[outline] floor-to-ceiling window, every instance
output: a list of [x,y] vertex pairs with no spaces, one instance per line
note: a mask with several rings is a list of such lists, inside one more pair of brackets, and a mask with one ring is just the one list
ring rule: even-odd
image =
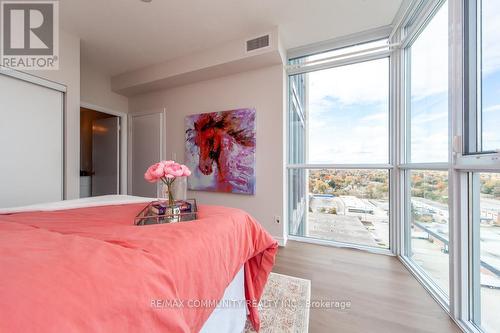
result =
[[460,158],[460,172],[466,177],[467,199],[469,254],[467,270],[469,275],[468,286],[469,321],[479,330],[487,333],[500,331],[500,251],[500,159],[498,155],[500,148],[500,50],[499,42],[500,32],[500,2],[495,0],[465,1],[464,19],[467,23],[465,39],[465,98],[466,106],[464,110],[464,153]]
[[472,250],[470,263],[471,279],[470,283],[471,289],[471,319],[478,327],[487,332],[497,332],[500,327],[500,278],[500,173],[480,172],[474,172],[469,174],[469,189],[471,206],[470,225],[471,248]]
[[309,57],[293,57],[287,70],[291,82],[295,80],[297,105],[289,108],[289,155],[288,159],[289,233],[295,239],[326,242],[373,249],[390,249],[465,331],[477,333],[500,332],[500,198],[500,0],[413,0],[387,39],[362,44],[353,41],[352,46],[328,52],[311,52]]
[[478,149],[481,151],[496,151],[500,146],[500,102],[499,98],[500,84],[500,47],[499,43],[500,29],[500,1],[496,0],[481,0],[476,2],[479,6],[476,17],[478,18],[477,27],[477,53],[479,61],[477,65],[479,70],[478,75],[478,82],[479,94],[478,103],[479,116]]
[[[291,60],[290,64],[320,64],[321,68],[311,69],[302,67],[303,71],[290,76],[288,177],[289,181],[289,235],[384,249],[389,248],[389,180],[390,176],[389,135],[389,59],[386,53],[374,57],[370,50],[374,47],[386,45],[386,40],[332,51]],[[346,61],[341,55],[367,50],[359,61],[351,60],[344,64],[337,61],[324,64],[322,60],[339,56],[341,61]]]
[[403,162],[405,185],[405,234],[406,246],[404,254],[430,283],[447,299],[449,292],[449,212],[449,147],[448,76],[448,10],[446,2],[430,17],[426,19],[410,42],[404,49],[404,53],[406,68],[404,84],[406,93],[405,97],[404,152]]

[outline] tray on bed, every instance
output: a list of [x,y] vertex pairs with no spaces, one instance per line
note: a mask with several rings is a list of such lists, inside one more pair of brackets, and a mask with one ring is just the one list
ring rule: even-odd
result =
[[[198,211],[197,204],[195,199],[187,199],[185,200],[178,200],[173,207],[167,206],[169,205],[162,201],[152,201],[135,217],[134,222],[135,225],[142,225],[161,224],[181,222],[196,220]],[[166,208],[164,213],[157,213],[157,207],[160,203]]]

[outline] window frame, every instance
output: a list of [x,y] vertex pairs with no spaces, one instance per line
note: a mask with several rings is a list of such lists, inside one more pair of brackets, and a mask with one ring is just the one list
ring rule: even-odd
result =
[[478,218],[478,211],[480,217],[480,197],[476,194],[480,193],[480,186],[479,173],[475,172],[471,172],[467,174],[468,178],[469,214],[469,246],[470,250],[469,263],[469,279],[468,283],[469,291],[469,309],[468,313],[470,322],[479,329],[481,328],[477,324],[477,320],[481,318],[481,303],[477,301],[480,294],[480,286],[475,283],[478,279],[480,282],[479,271],[475,266],[480,260],[480,249],[479,228],[480,224]]
[[[401,143],[401,158],[396,165],[400,172],[400,185],[402,194],[401,198],[402,202],[399,207],[401,219],[400,223],[401,227],[400,231],[401,246],[398,255],[403,263],[417,279],[430,293],[433,298],[445,309],[449,312],[451,295],[452,265],[449,265],[449,292],[447,296],[427,272],[411,258],[411,210],[410,177],[411,171],[427,170],[432,171],[448,171],[448,201],[449,255],[451,257],[452,240],[450,227],[453,222],[451,204],[453,197],[451,182],[453,176],[450,151],[446,162],[432,162],[426,163],[412,162],[410,157],[411,147],[411,47],[434,17],[446,0],[433,1],[417,1],[412,4],[417,9],[404,20],[394,36],[400,38],[401,47],[398,51],[402,60],[399,87],[401,97],[400,110],[401,118],[399,123],[401,135],[399,139]],[[451,148],[451,111],[448,105],[448,152]],[[448,87],[448,97],[450,92]]]
[[[464,26],[463,30],[456,36],[455,41],[464,45],[463,49],[456,49],[453,54],[456,60],[457,67],[450,69],[456,71],[458,75],[463,75],[462,86],[455,85],[463,95],[462,113],[455,116],[459,119],[455,135],[461,136],[461,147],[456,147],[456,155],[454,169],[459,175],[457,183],[459,184],[462,204],[461,215],[462,220],[460,224],[461,230],[457,231],[456,238],[460,240],[463,250],[462,257],[457,259],[457,272],[460,276],[461,286],[456,286],[461,292],[457,294],[456,304],[458,309],[454,314],[455,318],[467,331],[476,333],[483,332],[478,323],[478,318],[481,318],[481,304],[477,301],[480,294],[480,284],[477,284],[479,271],[477,264],[480,253],[480,244],[478,228],[480,224],[479,185],[479,176],[481,172],[500,173],[500,153],[492,151],[482,151],[482,138],[481,127],[482,123],[481,92],[481,79],[478,74],[480,70],[481,52],[478,40],[479,26],[481,22],[481,0],[460,0],[455,11],[451,13],[451,17],[457,22],[463,22]],[[461,96],[457,94],[452,102],[458,105]]]
[[[319,244],[330,245],[353,248],[381,254],[394,254],[393,223],[394,217],[393,210],[394,205],[392,200],[394,189],[394,145],[395,141],[392,132],[394,115],[393,100],[393,95],[391,91],[391,78],[393,75],[392,57],[393,53],[389,45],[386,50],[382,50],[372,53],[350,56],[323,62],[319,65],[307,66],[307,68],[298,68],[293,64],[293,60],[305,56],[375,41],[385,39],[389,36],[389,30],[383,28],[383,30],[360,34],[351,38],[348,44],[345,40],[337,41],[333,41],[328,44],[322,44],[321,48],[312,52],[310,48],[306,50],[311,53],[292,51],[289,61],[292,66],[288,66],[286,71],[289,90],[287,91],[290,95],[291,77],[295,75],[344,66],[387,58],[388,60],[388,77],[389,81],[388,90],[388,163],[354,163],[350,164],[344,163],[290,163],[290,105],[287,105],[286,129],[287,145],[285,161],[286,180],[289,181],[290,170],[304,169],[308,170],[325,169],[333,169],[344,170],[348,169],[387,170],[389,186],[388,192],[389,210],[389,245],[387,249],[367,246],[359,244],[346,243],[334,240],[327,240],[291,235],[288,228],[290,222],[288,217],[286,220],[286,235],[287,239],[295,240]],[[289,199],[288,186],[288,182],[285,186],[285,191],[287,206],[285,210],[289,214]],[[286,99],[290,103],[289,98]]]
[[482,22],[481,12],[482,6],[482,0],[462,0],[464,11],[463,20],[464,26],[463,33],[464,53],[463,51],[464,65],[464,97],[465,111],[463,117],[464,121],[463,134],[463,156],[474,156],[478,155],[487,156],[499,156],[498,151],[492,150],[483,150],[482,137],[483,112],[482,105],[482,32],[481,26]]
[[[476,120],[472,116],[480,118],[477,113],[471,113],[477,106],[476,98],[479,93],[475,81],[469,78],[477,78],[476,60],[470,57],[470,52],[478,52],[469,48],[470,43],[477,45],[475,40],[470,40],[470,24],[477,24],[477,16],[471,20],[470,7],[476,1],[468,0],[448,1],[449,33],[449,136],[450,140],[449,147],[450,158],[448,163],[398,164],[396,169],[411,170],[412,166],[418,169],[448,169],[449,179],[450,275],[449,306],[444,302],[437,291],[428,283],[428,279],[407,261],[404,254],[408,245],[405,240],[404,227],[401,231],[401,248],[398,254],[400,259],[423,285],[426,289],[450,315],[460,328],[468,332],[479,333],[483,332],[473,321],[480,310],[480,305],[474,304],[475,288],[472,265],[474,259],[479,253],[478,233],[474,231],[474,225],[477,225],[477,198],[473,198],[473,191],[470,184],[474,174],[480,172],[500,172],[500,153],[487,151],[469,153],[469,146],[477,144],[478,130]],[[408,21],[402,20],[403,24],[394,30],[395,41],[398,36],[402,39],[402,49],[399,56],[404,59],[404,47],[412,42],[413,35],[404,33],[404,23]],[[416,0],[409,7],[427,8],[427,15],[420,13],[418,17],[433,17],[432,7],[440,6],[444,1],[429,1],[428,7],[422,7],[421,0]],[[405,109],[405,80],[403,68],[398,85],[401,97],[400,108]],[[399,123],[401,134],[400,140],[405,142],[405,123],[403,118]],[[402,222],[406,219],[404,205],[400,204]],[[402,181],[403,192],[402,196],[406,195],[407,185]],[[413,32],[418,31],[413,25]],[[400,156],[406,157],[403,151]],[[402,118],[407,115],[404,111]],[[476,15],[475,10],[471,15]],[[420,21],[425,25],[425,20]]]
[[[407,98],[407,60],[404,49],[409,46],[445,0],[411,0],[397,15],[393,29],[388,33],[385,28],[377,32],[364,33],[360,36],[349,36],[338,41],[323,43],[306,48],[294,50],[290,53],[294,58],[313,53],[310,50],[323,51],[389,36],[390,49],[387,53],[390,65],[389,82],[389,165],[342,164],[314,165],[314,169],[321,167],[334,169],[351,168],[370,169],[389,169],[389,215],[390,241],[389,252],[376,249],[328,241],[306,240],[288,236],[289,239],[336,246],[346,246],[379,253],[396,255],[399,259],[463,331],[481,333],[482,331],[473,321],[479,309],[473,307],[474,292],[472,263],[478,252],[477,232],[473,230],[478,214],[474,204],[473,191],[470,185],[474,173],[483,172],[493,172],[500,173],[500,152],[471,152],[470,147],[477,145],[477,119],[481,117],[477,113],[470,113],[477,108],[476,98],[479,91],[477,85],[477,59],[476,48],[472,49],[471,45],[478,45],[471,27],[477,27],[477,10],[471,7],[476,0],[448,0],[449,40],[448,113],[449,158],[447,163],[408,163],[406,146],[408,137],[406,108]],[[405,257],[409,243],[405,237],[406,221],[410,221],[406,214],[411,213],[408,207],[408,174],[410,170],[448,170],[449,214],[449,289],[448,302],[436,291],[428,277]],[[308,168],[306,164],[289,165],[287,155],[285,169],[287,175],[290,168]],[[289,182],[285,182],[285,197]],[[355,62],[361,58],[357,57],[349,60]],[[288,132],[288,118],[286,118],[286,129]],[[337,65],[345,65],[339,61]]]
[[469,279],[468,284],[469,292],[468,297],[469,297],[468,320],[467,324],[471,331],[478,332],[484,332],[481,327],[482,315],[482,305],[481,301],[482,295],[481,288],[482,290],[480,273],[481,265],[481,255],[480,251],[481,247],[480,231],[481,219],[481,174],[486,174],[491,173],[500,175],[500,170],[489,171],[481,170],[475,170],[467,172],[469,192],[469,227],[468,231],[469,237],[469,246],[470,250],[469,257]]

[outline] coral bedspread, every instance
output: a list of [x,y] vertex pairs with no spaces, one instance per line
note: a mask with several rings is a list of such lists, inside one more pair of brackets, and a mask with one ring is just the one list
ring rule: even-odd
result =
[[145,204],[130,204],[43,212],[27,212],[0,216],[0,332],[198,332],[213,310],[208,303],[222,298],[225,289],[241,267],[245,264],[245,292],[249,307],[249,316],[255,328],[259,328],[258,312],[256,306],[273,265],[277,247],[275,240],[250,216],[242,210],[212,206],[200,206],[199,217],[197,221],[165,225],[133,226],[133,218]]

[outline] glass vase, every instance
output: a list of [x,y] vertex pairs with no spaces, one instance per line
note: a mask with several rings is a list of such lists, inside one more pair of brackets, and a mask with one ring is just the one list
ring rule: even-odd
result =
[[173,182],[172,187],[172,191],[173,197],[175,201],[182,200],[184,201],[187,200],[187,177],[179,177]]
[[179,222],[180,220],[180,212],[181,214],[180,208],[176,206],[174,197],[173,192],[173,188],[172,184],[163,184],[162,193],[162,197],[167,205],[165,215],[166,215],[165,219],[167,219],[168,223]]

